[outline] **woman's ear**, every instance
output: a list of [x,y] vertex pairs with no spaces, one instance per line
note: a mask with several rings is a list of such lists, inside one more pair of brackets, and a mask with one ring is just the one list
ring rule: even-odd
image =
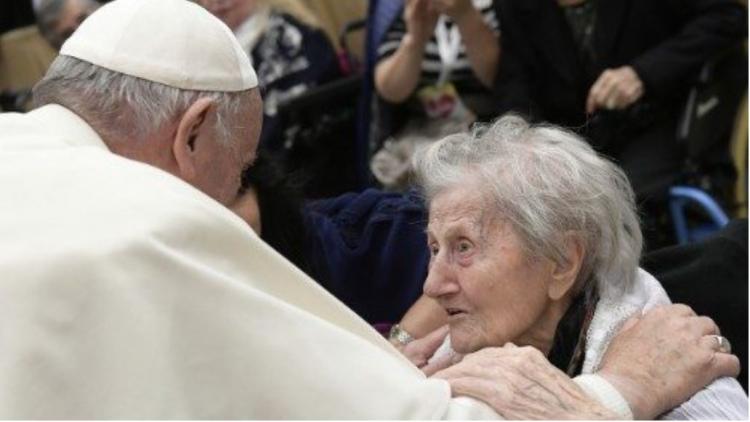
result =
[[585,252],[583,242],[580,236],[574,233],[566,233],[563,239],[565,246],[565,262],[554,265],[551,282],[548,288],[548,295],[551,300],[559,300],[571,291],[574,287],[580,271]]
[[177,164],[179,175],[182,179],[189,182],[195,178],[197,173],[196,164],[196,150],[197,144],[201,130],[205,128],[205,123],[210,111],[215,104],[213,100],[208,98],[200,98],[189,107],[179,119],[172,146],[173,155]]

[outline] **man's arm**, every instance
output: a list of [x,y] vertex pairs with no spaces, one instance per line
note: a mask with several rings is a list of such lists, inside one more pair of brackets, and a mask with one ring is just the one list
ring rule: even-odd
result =
[[[613,396],[614,390],[602,387],[614,386],[627,402],[635,419],[653,418],[680,404],[716,378],[737,375],[740,361],[734,356],[714,350],[715,341],[709,338],[719,330],[709,318],[698,317],[685,305],[671,305],[654,309],[637,320],[631,320],[609,346],[599,373],[593,376],[600,385],[595,385],[597,399]],[[623,413],[615,406],[605,407],[585,394],[583,389],[554,367],[535,349],[510,345],[500,348],[488,348],[467,356],[463,361],[434,375],[450,382],[454,395],[467,395],[486,402],[505,418],[514,419],[540,418],[545,419],[592,419],[622,417]],[[616,398],[605,404],[617,403]]]
[[638,100],[648,91],[651,96],[661,97],[673,95],[677,86],[684,82],[685,77],[698,70],[702,64],[738,42],[746,30],[744,23],[747,19],[744,6],[734,0],[676,0],[664,2],[665,7],[674,12],[683,14],[685,22],[682,28],[671,36],[637,57],[629,64],[604,70],[590,89],[586,106],[587,113],[592,113],[598,109],[623,110]]
[[411,95],[418,85],[421,72],[421,66],[426,45],[433,33],[438,19],[438,14],[431,8],[428,0],[407,0],[404,5],[403,18],[405,25],[406,31],[395,53],[379,62],[375,68],[375,87],[379,95],[386,100],[393,103],[400,103],[406,101]]
[[737,356],[719,352],[714,347],[716,343],[712,336],[719,333],[718,328],[710,318],[698,316],[686,305],[671,305],[652,309],[640,319],[630,321],[611,343],[604,357],[599,374],[610,382],[629,402],[636,419],[653,418],[679,405],[714,380],[723,376],[736,377],[739,372],[740,364]]
[[674,91],[675,85],[680,83],[691,72],[696,72],[703,63],[740,40],[747,34],[747,8],[738,1],[728,0],[675,0],[669,2],[671,9],[687,15],[686,21],[678,33],[642,54],[630,63],[635,72],[645,85],[645,90],[656,96],[662,96]]
[[495,32],[485,21],[481,11],[475,8],[470,0],[433,0],[432,5],[441,13],[448,15],[458,27],[470,66],[477,78],[484,86],[491,88],[497,71],[497,67],[500,59],[500,48],[498,36]]

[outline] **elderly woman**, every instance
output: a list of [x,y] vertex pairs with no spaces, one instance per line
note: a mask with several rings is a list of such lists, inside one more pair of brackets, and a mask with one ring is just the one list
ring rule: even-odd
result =
[[[666,293],[653,277],[637,267],[643,243],[631,186],[621,169],[600,156],[579,136],[554,126],[532,126],[517,116],[505,116],[489,127],[477,128],[474,133],[453,135],[425,149],[416,157],[416,167],[429,206],[428,241],[431,257],[424,293],[438,302],[448,316],[449,334],[433,360],[452,353],[465,354],[487,347],[511,343],[537,348],[556,366],[570,375],[596,372],[611,339],[627,319],[655,305],[670,303]],[[722,378],[665,416],[669,418],[747,419],[747,397],[735,379]],[[725,337],[708,335],[704,340],[714,342],[717,348],[728,347]]]

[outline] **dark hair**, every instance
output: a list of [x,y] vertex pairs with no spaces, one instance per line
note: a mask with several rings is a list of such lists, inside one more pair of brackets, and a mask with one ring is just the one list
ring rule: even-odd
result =
[[268,152],[259,151],[256,161],[242,174],[242,190],[252,187],[256,191],[261,218],[261,230],[260,237],[267,243],[296,266],[311,276],[310,265],[307,259],[308,235],[302,211],[303,201],[299,184],[286,174],[281,166]]

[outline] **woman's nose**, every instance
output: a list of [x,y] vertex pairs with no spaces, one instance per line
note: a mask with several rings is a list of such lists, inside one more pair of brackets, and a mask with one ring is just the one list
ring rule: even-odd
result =
[[424,294],[432,298],[437,298],[444,295],[458,292],[459,288],[455,271],[450,264],[444,260],[441,256],[436,256],[432,264],[429,269],[428,275],[423,287]]

